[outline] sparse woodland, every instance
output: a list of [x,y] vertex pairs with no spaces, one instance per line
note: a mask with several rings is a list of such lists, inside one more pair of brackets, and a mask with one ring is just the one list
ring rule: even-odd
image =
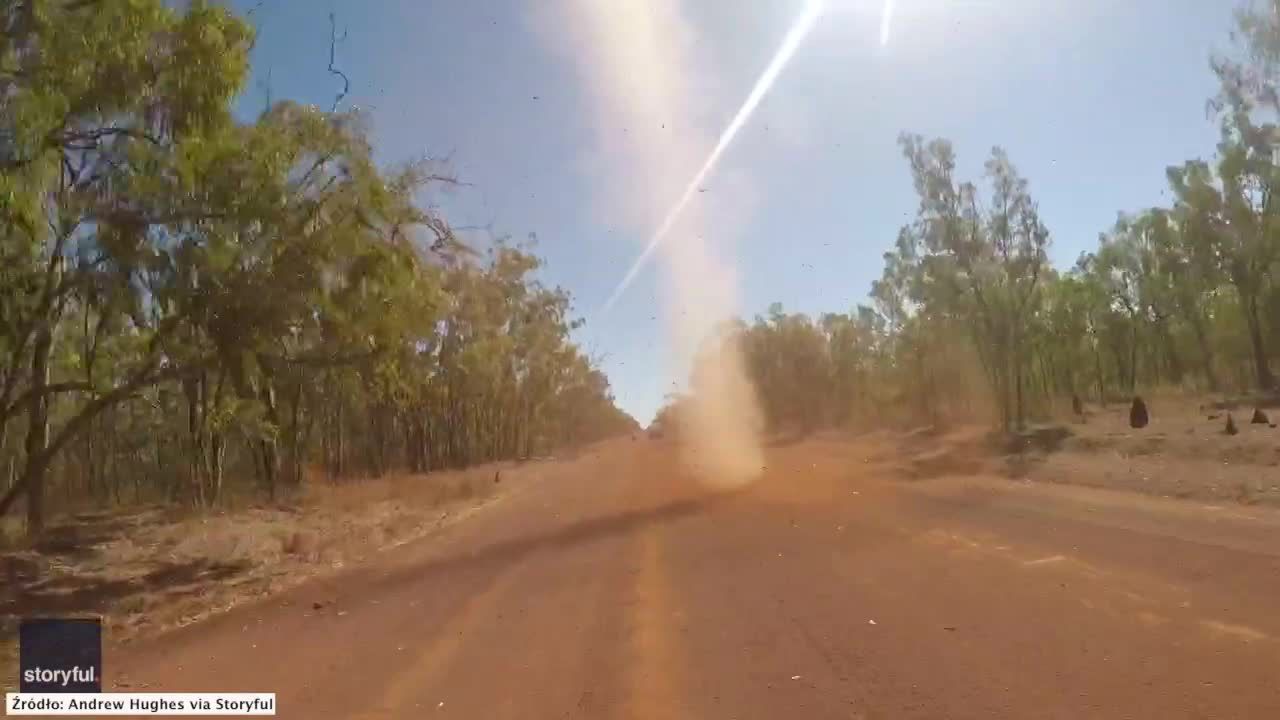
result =
[[1042,221],[1029,184],[1000,148],[993,150],[980,180],[957,177],[955,152],[949,142],[904,134],[899,141],[920,201],[917,217],[900,231],[871,290],[871,303],[849,312],[810,317],[773,306],[765,316],[729,327],[729,336],[741,344],[768,423],[772,430],[803,430],[842,425],[880,426],[886,423],[931,423],[980,418],[1008,431],[1072,407],[1072,396],[1097,403],[1122,402],[1153,388],[1175,388],[1186,392],[1246,395],[1276,391],[1274,368],[1280,357],[1280,194],[1280,7],[1269,1],[1237,12],[1236,54],[1212,58],[1207,68],[1220,80],[1220,92],[1208,101],[1221,130],[1221,141],[1211,159],[1180,162],[1167,169],[1173,205],[1126,212],[1071,269],[1054,269],[1046,259],[1052,232]]
[[[452,180],[428,160],[390,168],[375,164],[366,119],[357,112],[276,102],[248,122],[231,113],[248,77],[252,27],[223,7],[197,0],[179,10],[158,0],[120,2],[21,0],[0,7],[0,516],[22,508],[32,533],[56,510],[152,502],[213,506],[234,497],[279,498],[313,476],[340,479],[432,470],[534,455],[636,429],[634,421],[615,407],[606,378],[568,337],[575,326],[568,294],[537,281],[538,259],[528,248],[502,243],[483,251],[466,246],[420,198]],[[1239,10],[1233,52],[1209,59],[1221,90],[1209,101],[1222,138],[1209,158],[1178,162],[1167,169],[1172,205],[1127,211],[1072,268],[1054,268],[1047,259],[1051,238],[1028,183],[1001,149],[992,150],[981,179],[961,179],[951,143],[905,134],[899,140],[919,202],[917,217],[899,231],[866,305],[817,317],[786,313],[780,305],[719,335],[740,344],[770,430],[986,418],[1007,431],[1072,406],[1072,397],[1105,405],[1154,388],[1237,394],[1275,392],[1280,331],[1280,13],[1270,0]]]
[[535,280],[539,261],[528,249],[504,244],[481,253],[461,244],[443,219],[418,201],[433,185],[452,182],[426,161],[389,169],[376,165],[362,115],[277,101],[249,123],[234,119],[232,106],[248,78],[252,27],[221,6],[196,0],[178,9],[160,0],[109,1],[21,0],[0,7],[0,514],[25,508],[28,530],[39,533],[47,515],[56,510],[155,501],[211,506],[234,496],[276,497],[295,489],[310,473],[337,479],[404,470],[419,472],[550,452],[635,428],[635,422],[614,406],[606,378],[571,341],[570,297]]

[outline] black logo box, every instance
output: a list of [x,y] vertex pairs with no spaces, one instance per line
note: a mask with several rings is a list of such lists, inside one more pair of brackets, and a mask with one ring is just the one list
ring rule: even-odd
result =
[[101,693],[102,665],[102,635],[100,619],[67,619],[38,618],[21,620],[19,630],[19,690],[25,693]]

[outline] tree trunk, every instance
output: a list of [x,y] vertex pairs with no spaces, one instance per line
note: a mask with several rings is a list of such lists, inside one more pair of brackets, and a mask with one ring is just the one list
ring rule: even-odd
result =
[[205,393],[203,373],[200,378],[194,377],[184,380],[182,384],[188,412],[188,470],[187,487],[191,497],[189,501],[202,508],[206,502],[204,489],[205,483],[203,470],[205,466],[204,425],[204,417],[205,405],[203,397]]
[[301,443],[302,401],[303,385],[302,381],[298,381],[290,398],[290,427],[287,436],[289,445],[288,450],[290,467],[289,482],[296,487],[301,485],[303,464]]
[[1203,319],[1196,313],[1192,313],[1189,324],[1191,325],[1201,357],[1202,367],[1210,392],[1219,392],[1220,385],[1215,367],[1214,354],[1205,329]]
[[1272,390],[1276,383],[1269,367],[1259,314],[1257,297],[1256,293],[1250,293],[1242,303],[1248,328],[1252,349],[1252,357],[1258,385],[1260,390]]
[[1185,373],[1185,369],[1176,345],[1166,323],[1162,321],[1159,325],[1160,336],[1165,349],[1170,380],[1175,384],[1180,384]]
[[211,432],[208,439],[209,443],[209,456],[210,466],[208,470],[209,480],[209,502],[215,504],[219,501],[223,484],[224,448],[223,438],[221,432]]
[[1128,386],[1131,395],[1136,394],[1136,382],[1138,358],[1138,330],[1136,320],[1132,320],[1133,325],[1132,334],[1130,345],[1129,372],[1129,377]]
[[1025,426],[1025,408],[1023,390],[1023,381],[1024,361],[1021,334],[1015,326],[1010,344],[1010,361],[1013,368],[1014,421],[1016,430],[1021,431]]
[[345,473],[345,401],[341,396],[338,401],[336,416],[336,435],[334,445],[334,458],[332,475],[334,479],[342,477]]
[[1093,349],[1099,394],[1099,403],[1101,407],[1106,408],[1105,383],[1105,377],[1101,359],[1101,354],[1096,345]]
[[[263,483],[271,500],[276,499],[279,462],[277,444],[275,436],[261,438],[258,442]],[[259,392],[259,398],[264,406],[266,419],[270,426],[275,432],[279,432],[280,425],[275,392],[271,376],[267,374],[262,378],[262,382]]]
[[[47,463],[40,461],[48,442],[48,413],[49,397],[41,392],[30,404],[28,431],[24,447],[26,461],[23,474],[25,480],[27,504],[27,531],[30,536],[37,536],[42,532],[44,525],[45,480]],[[52,329],[45,327],[38,332],[33,348],[31,371],[31,381],[33,388],[39,392],[47,385],[49,377],[48,361],[52,345]]]
[[[1040,354],[1041,370],[1044,379],[1046,399],[1052,404],[1053,398],[1062,395],[1064,386],[1054,358],[1046,347]],[[1069,392],[1075,393],[1075,380],[1073,376],[1070,383]]]

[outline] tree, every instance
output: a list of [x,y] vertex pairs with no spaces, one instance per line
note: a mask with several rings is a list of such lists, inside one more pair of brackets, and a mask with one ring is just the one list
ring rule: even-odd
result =
[[989,208],[984,211],[974,184],[955,182],[955,156],[949,143],[938,139],[926,144],[919,136],[903,135],[899,141],[910,166],[920,205],[916,221],[899,240],[899,245],[915,243],[920,275],[917,303],[967,321],[997,399],[1001,423],[1006,430],[1022,424],[1025,418],[1024,377],[1027,362],[1025,322],[1035,311],[1040,281],[1047,264],[1048,231],[1040,220],[1037,208],[1028,191],[1028,183],[1016,171],[1001,148],[994,149],[984,168],[991,185]]
[[[28,0],[5,10],[0,56],[0,238],[0,264],[7,268],[0,297],[0,351],[0,434],[19,412],[29,418],[21,479],[0,502],[1,513],[25,490],[30,528],[38,532],[43,520],[44,476],[53,457],[99,414],[144,388],[185,372],[172,347],[183,318],[164,314],[151,288],[137,282],[139,272],[154,270],[157,256],[148,252],[144,240],[164,235],[165,226],[181,216],[202,216],[211,211],[188,198],[165,195],[161,179],[185,149],[202,144],[204,135],[223,132],[229,123],[228,105],[247,73],[248,26],[223,11],[197,1],[180,14],[156,2],[51,4]],[[109,378],[94,378],[94,382],[50,382],[51,362],[64,318],[74,304],[89,302],[99,332],[115,327],[132,336],[137,352]],[[50,429],[50,406],[56,396],[69,395],[77,408],[59,428]]]
[[1238,292],[1251,344],[1257,383],[1264,390],[1273,388],[1276,382],[1268,361],[1261,304],[1280,254],[1280,205],[1275,192],[1280,175],[1274,161],[1280,142],[1280,127],[1271,119],[1280,108],[1280,16],[1274,3],[1250,3],[1237,10],[1235,37],[1239,51],[1236,57],[1216,56],[1211,63],[1220,84],[1219,95],[1210,102],[1221,119],[1221,140],[1218,147],[1217,184],[1212,181],[1204,168],[1191,163],[1169,173],[1180,202],[1185,203],[1214,243],[1224,272]]
[[[743,330],[751,374],[774,429],[809,412],[832,424],[937,423],[951,417],[974,417],[984,399],[964,393],[983,375],[1002,430],[1016,429],[1031,415],[1047,416],[1061,396],[1094,395],[1099,403],[1155,385],[1202,386],[1215,393],[1275,388],[1271,364],[1280,335],[1280,209],[1274,192],[1280,179],[1280,126],[1273,121],[1280,115],[1280,4],[1267,0],[1245,5],[1237,14],[1238,54],[1211,59],[1221,89],[1211,104],[1221,124],[1221,141],[1213,161],[1193,160],[1168,169],[1173,205],[1124,214],[1073,267],[1055,271],[1046,256],[1050,238],[1026,183],[998,147],[985,164],[986,191],[956,177],[956,158],[950,143],[907,134],[899,138],[920,202],[915,221],[899,230],[870,293],[873,308],[859,308],[856,315],[824,314],[817,320],[782,313],[780,305]],[[827,392],[814,397],[792,367],[822,367],[816,376]],[[826,341],[821,364],[804,360],[816,355],[805,327],[819,328]],[[968,367],[972,355],[980,371]]]
[[1207,245],[1206,251],[1216,258],[1219,270],[1231,283],[1239,297],[1239,306],[1248,331],[1256,380],[1259,388],[1268,389],[1274,385],[1274,378],[1270,370],[1260,310],[1260,299],[1277,257],[1274,222],[1276,213],[1268,177],[1274,172],[1259,155],[1260,147],[1250,149],[1224,141],[1220,148],[1222,155],[1216,178],[1205,162],[1194,161],[1169,170],[1170,182],[1176,197],[1175,211],[1183,218],[1189,231]]
[[[614,406],[605,377],[570,342],[569,296],[532,279],[540,261],[529,252],[501,244],[485,264],[457,241],[444,218],[414,201],[423,186],[448,181],[426,160],[391,169],[375,163],[364,117],[354,112],[323,112],[287,101],[275,103],[251,122],[235,122],[230,108],[248,73],[249,26],[226,9],[198,0],[179,10],[157,0],[75,3],[28,0],[0,8],[0,460],[13,470],[0,498],[0,514],[25,497],[30,532],[40,532],[50,483],[100,502],[122,502],[124,478],[132,478],[134,501],[149,497],[207,506],[220,501],[225,478],[255,481],[252,490],[271,497],[296,488],[317,458],[335,479],[359,472],[378,475],[402,462],[418,472],[594,440],[635,424]],[[21,424],[26,432],[20,443],[7,431]]]

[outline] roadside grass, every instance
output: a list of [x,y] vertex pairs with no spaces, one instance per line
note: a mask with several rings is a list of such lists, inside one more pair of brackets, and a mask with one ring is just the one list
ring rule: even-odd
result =
[[[1149,426],[1137,430],[1128,426],[1128,402],[1087,407],[1084,419],[1068,415],[1032,425],[1011,437],[995,435],[980,425],[962,425],[941,430],[919,429],[885,438],[894,448],[885,459],[899,478],[916,481],[945,476],[988,474],[1024,481],[1061,483],[1138,492],[1157,496],[1205,501],[1280,506],[1280,429],[1250,422],[1256,402],[1252,399],[1218,400],[1167,391],[1143,395],[1152,414]],[[1239,434],[1229,436],[1224,430],[1227,413],[1232,412]],[[1280,409],[1270,409],[1270,421],[1280,420]]]
[[251,504],[234,509],[201,511],[155,506],[74,514],[56,519],[34,545],[23,539],[17,519],[0,520],[0,660],[0,687],[16,689],[16,631],[19,618],[32,616],[101,617],[107,637],[114,643],[188,623],[243,602],[290,587],[309,577],[356,562],[372,552],[420,538],[538,473],[538,463],[496,463],[466,470],[331,483],[309,478],[299,496],[288,502]]

